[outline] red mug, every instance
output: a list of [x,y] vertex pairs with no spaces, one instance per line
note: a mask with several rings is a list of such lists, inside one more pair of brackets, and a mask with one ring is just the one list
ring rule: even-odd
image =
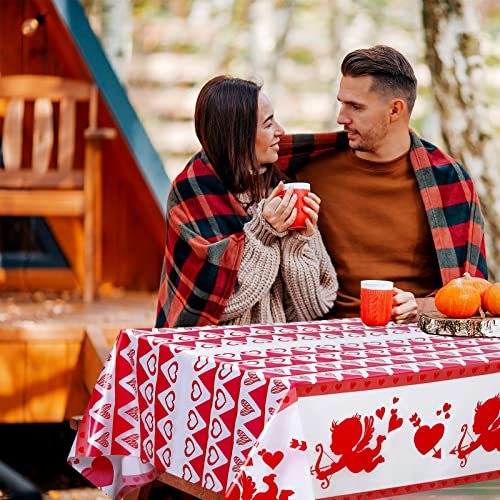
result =
[[287,189],[293,189],[293,193],[297,195],[297,200],[295,204],[295,208],[297,209],[297,214],[295,219],[291,226],[287,229],[294,230],[299,230],[306,229],[306,220],[309,218],[302,208],[305,206],[309,206],[304,202],[304,198],[309,194],[310,190],[310,184],[305,182],[294,182],[284,184],[284,190],[278,195],[282,198],[285,194]]
[[361,294],[360,292],[361,304],[360,309],[362,322],[367,326],[384,326],[390,321],[392,313],[393,291],[393,282],[381,280],[363,280],[361,283]]

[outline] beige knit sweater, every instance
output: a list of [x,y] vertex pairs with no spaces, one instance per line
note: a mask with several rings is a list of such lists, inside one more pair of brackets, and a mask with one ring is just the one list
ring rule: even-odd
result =
[[262,210],[264,199],[259,204],[248,211],[253,215],[251,220],[244,225],[245,245],[235,288],[229,300],[219,324],[250,324],[313,320],[321,317],[329,311],[334,303],[338,288],[337,276],[318,230],[310,237],[305,236],[296,231],[277,232],[263,217]]

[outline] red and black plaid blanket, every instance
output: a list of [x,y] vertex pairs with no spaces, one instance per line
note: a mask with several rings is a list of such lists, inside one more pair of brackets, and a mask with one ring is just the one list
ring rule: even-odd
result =
[[[410,161],[413,166],[432,233],[441,272],[441,277],[444,284],[466,271],[472,275],[487,278],[488,273],[486,259],[482,216],[479,201],[471,179],[462,166],[435,146],[419,137],[415,132],[410,131],[411,140]],[[279,166],[291,176],[310,159],[324,153],[349,147],[346,132],[331,133],[286,135],[280,139]]]
[[[169,194],[167,206],[167,233],[165,253],[159,293],[156,327],[199,326],[218,323],[234,288],[244,246],[243,224],[250,219],[241,205],[220,181],[203,153],[197,153],[175,180]],[[431,144],[419,138],[414,132],[410,131],[412,142],[410,156],[432,232],[443,284],[467,271],[473,276],[487,277],[482,214],[477,196],[470,178],[462,166]],[[279,166],[291,176],[313,157],[337,149],[348,148],[346,133],[331,133],[286,135],[281,139]]]
[[244,244],[243,224],[250,218],[239,202],[225,187],[216,175],[206,156],[202,152],[194,156],[172,184],[167,201],[167,230],[165,252],[159,292],[156,327],[199,326],[218,323],[236,283],[236,279],[243,252]]

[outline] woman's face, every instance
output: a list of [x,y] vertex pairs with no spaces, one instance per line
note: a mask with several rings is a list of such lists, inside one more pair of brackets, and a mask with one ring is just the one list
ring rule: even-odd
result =
[[277,162],[278,156],[280,137],[284,134],[284,130],[275,119],[272,105],[270,99],[260,90],[258,97],[257,127],[256,134],[255,150],[257,159],[260,164],[267,164]]

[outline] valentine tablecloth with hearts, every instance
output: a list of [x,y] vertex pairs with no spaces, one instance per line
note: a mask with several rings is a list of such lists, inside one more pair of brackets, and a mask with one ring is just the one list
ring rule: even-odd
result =
[[136,487],[154,480],[163,470],[232,499],[261,500],[348,498],[371,498],[500,477],[500,340],[475,338],[451,339],[425,334],[415,326],[388,325],[382,328],[366,328],[358,318],[293,324],[165,329],[122,329],[93,392],[68,458],[69,463],[112,498],[119,498]]

